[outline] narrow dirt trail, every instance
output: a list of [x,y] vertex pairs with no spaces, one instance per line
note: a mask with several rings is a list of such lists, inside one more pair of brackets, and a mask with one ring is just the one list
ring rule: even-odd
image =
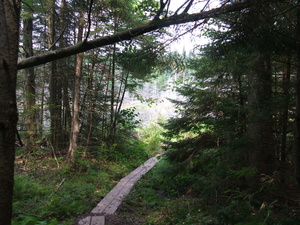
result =
[[136,182],[145,174],[154,167],[155,164],[159,161],[158,159],[159,155],[153,157],[148,160],[142,165],[137,168],[128,175],[121,180],[97,205],[89,214],[88,216],[80,220],[77,224],[80,225],[105,225],[105,216],[114,214],[122,202],[122,201],[127,195]]

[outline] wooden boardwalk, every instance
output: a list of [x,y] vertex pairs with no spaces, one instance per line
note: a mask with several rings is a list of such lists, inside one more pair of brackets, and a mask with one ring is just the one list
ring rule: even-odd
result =
[[121,180],[97,205],[90,213],[86,218],[82,219],[78,222],[78,225],[105,225],[105,215],[109,215],[114,214],[120,205],[124,197],[126,197],[129,192],[136,182],[145,174],[154,167],[154,166],[158,161],[158,155],[151,158],[144,163],[144,164],[137,168],[132,172]]

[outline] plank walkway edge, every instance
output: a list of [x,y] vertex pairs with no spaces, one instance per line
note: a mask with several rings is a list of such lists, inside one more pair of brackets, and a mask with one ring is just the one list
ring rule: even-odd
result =
[[162,154],[159,154],[149,159],[142,165],[137,168],[121,180],[97,205],[90,213],[88,216],[80,220],[77,224],[80,225],[105,225],[105,215],[113,215],[120,205],[122,201],[128,194],[136,182],[145,174],[154,167],[157,162],[159,161],[158,158]]

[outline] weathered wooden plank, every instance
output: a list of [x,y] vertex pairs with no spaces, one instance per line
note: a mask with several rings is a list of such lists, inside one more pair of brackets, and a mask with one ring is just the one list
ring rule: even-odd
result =
[[157,156],[155,156],[146,161],[144,164],[137,168],[125,177],[105,196],[90,213],[91,216],[89,216],[79,221],[78,225],[105,225],[105,215],[109,215],[114,214],[120,205],[122,201],[128,194],[136,182],[154,166],[158,161]]

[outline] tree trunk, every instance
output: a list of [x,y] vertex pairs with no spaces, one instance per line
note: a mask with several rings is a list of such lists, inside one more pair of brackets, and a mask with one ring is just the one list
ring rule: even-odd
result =
[[116,67],[115,69],[116,61],[116,44],[114,44],[113,47],[112,64],[110,73],[111,77],[111,87],[110,106],[110,129],[109,138],[110,145],[111,147],[114,143],[115,131],[115,115],[114,111],[115,97],[115,77]]
[[59,72],[62,76],[62,93],[63,91],[62,98],[62,129],[63,133],[62,138],[62,143],[69,143],[70,139],[70,134],[72,123],[71,107],[70,102],[70,97],[69,99],[70,93],[69,89],[71,81],[70,83],[69,81],[70,79],[70,75],[74,75],[66,71],[66,68],[68,68],[68,63],[73,64],[70,62],[74,60],[72,59],[69,59],[65,60],[60,60],[59,62],[61,66],[60,67]]
[[[58,61],[59,66],[58,66],[57,70],[60,75],[61,79],[62,93],[62,123],[61,121],[62,129],[62,134],[61,141],[64,145],[65,146],[67,142],[69,144],[72,119],[70,106],[69,93],[69,89],[71,77],[73,74],[69,68],[70,67],[68,66],[73,64],[73,58],[69,57],[71,58],[68,58],[62,59]],[[68,41],[67,40],[65,35],[64,35],[66,31],[66,24],[68,24],[67,17],[67,8],[68,6],[66,1],[62,0],[60,4],[59,28],[59,48],[61,49],[67,46]],[[67,154],[67,151],[62,153]]]
[[273,132],[272,125],[273,127],[272,110],[272,76],[269,56],[260,56],[255,66],[255,69],[249,78],[250,80],[250,88],[248,98],[248,125],[249,147],[249,160],[250,166],[255,166],[258,172],[258,176],[254,177],[254,182],[258,182],[261,174],[273,175],[272,174],[274,170],[275,156],[275,142],[273,136]]
[[[49,70],[50,74],[50,83],[49,87],[50,91],[50,97],[49,102],[50,106],[51,132],[51,142],[55,151],[58,152],[62,149],[62,134],[61,111],[61,101],[62,97],[61,90],[61,85],[62,81],[60,75],[57,70],[57,64],[55,60],[49,64],[50,68]],[[52,0],[49,4],[48,31],[48,45],[49,49],[55,49],[55,0]]]
[[[121,82],[119,94],[118,103],[116,109],[116,114],[119,114],[121,110],[123,103],[124,99],[128,84],[129,72],[125,71],[127,72],[124,72],[122,77],[122,81],[123,79],[124,81]],[[123,83],[124,87],[122,92],[122,96],[121,93],[121,89]],[[125,73],[125,80],[124,78],[124,73]]]
[[46,73],[46,67],[44,64],[42,72],[43,75],[42,80],[42,85],[41,98],[40,96],[41,102],[40,113],[39,118],[40,116],[39,123],[39,127],[38,125],[39,133],[40,137],[45,138],[43,137],[44,133],[44,126],[43,128],[44,120],[44,111],[45,95],[45,83],[46,83],[45,81],[46,77],[45,79]]
[[300,185],[300,0],[298,0],[297,15],[297,20],[296,33],[295,37],[297,37],[297,67],[296,94],[296,110],[295,123],[295,127],[294,156],[295,177],[299,185]]
[[[26,136],[25,134],[26,140],[26,152],[34,152],[34,147],[36,143],[37,134],[36,121],[35,98],[35,77],[34,68],[32,67],[24,70],[25,82],[25,99],[26,121]],[[29,9],[29,18],[25,19],[23,23],[24,24],[23,35],[23,44],[25,51],[26,57],[30,57],[33,56],[32,36],[33,28],[33,21],[32,14]]]
[[[101,135],[102,135],[101,139],[107,141],[108,137],[108,133],[109,133],[107,118],[108,118],[108,106],[109,96],[108,96],[110,80],[109,78],[110,74],[105,69],[103,72],[103,76],[105,76],[105,82],[106,82],[105,86],[105,90],[103,98],[103,107],[101,111],[102,111],[102,124]],[[109,70],[110,72],[110,69]]]
[[282,133],[280,151],[280,157],[279,157],[281,162],[285,162],[287,160],[286,159],[287,139],[289,118],[288,113],[290,105],[289,91],[290,85],[291,65],[291,54],[289,54],[288,59],[286,73],[283,74],[283,86],[284,102],[284,106],[282,116]]
[[243,75],[239,74],[237,76],[238,89],[239,95],[239,107],[240,107],[238,119],[239,123],[238,131],[239,135],[243,136],[246,130],[246,118],[245,109],[245,103],[243,89],[242,76]]
[[19,25],[20,5],[20,1],[16,0],[2,0],[0,3],[0,109],[1,107],[0,114],[0,225],[11,225],[12,209],[12,202],[14,178],[15,141],[16,130],[16,126],[18,118],[16,103],[16,84],[17,66],[19,35]]
[[[78,145],[79,135],[79,112],[80,90],[80,79],[82,71],[83,53],[80,53],[76,55],[76,63],[75,70],[76,68],[75,75],[74,87],[73,108],[73,114],[71,130],[70,135],[70,144],[68,152],[69,161],[74,163],[75,159],[75,152]],[[78,32],[78,42],[82,42],[84,23],[84,14],[83,9],[80,9],[80,14]]]
[[95,67],[95,63],[94,60],[93,60],[90,73],[89,75],[87,89],[88,108],[88,116],[86,126],[87,137],[86,138],[86,147],[84,151],[84,157],[86,157],[89,149],[91,137],[92,135],[93,122],[94,106],[95,104],[93,100],[93,80]]

